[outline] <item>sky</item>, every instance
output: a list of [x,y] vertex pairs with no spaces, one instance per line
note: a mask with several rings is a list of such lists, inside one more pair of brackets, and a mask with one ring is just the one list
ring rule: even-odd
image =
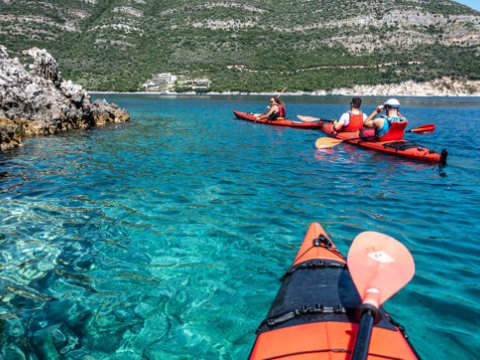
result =
[[480,11],[480,0],[454,0],[457,2],[468,6],[479,11]]

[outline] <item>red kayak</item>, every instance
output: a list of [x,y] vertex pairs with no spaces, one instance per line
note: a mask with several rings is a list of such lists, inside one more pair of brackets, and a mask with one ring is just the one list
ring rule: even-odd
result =
[[369,149],[407,158],[426,162],[441,163],[446,163],[447,155],[447,151],[443,150],[440,154],[436,152],[418,144],[404,139],[400,140],[380,141],[368,141],[360,139],[360,130],[339,132],[334,131],[332,122],[324,122],[320,128],[327,134],[337,139],[343,140],[348,143]]
[[[370,286],[376,282],[371,279],[361,279],[369,276],[368,261],[387,263],[372,266],[374,275],[381,272],[387,280],[383,279],[387,288],[396,282],[395,275],[404,275],[406,271],[394,269],[398,274],[390,274],[382,265],[393,266],[403,261],[398,257],[390,258],[388,252],[391,244],[385,244],[383,237],[379,243],[387,248],[386,252],[375,249],[370,243],[366,245],[367,252],[352,251],[357,240],[352,244],[347,263],[319,223],[312,223],[292,265],[282,277],[282,285],[266,317],[257,330],[257,338],[250,354],[250,359],[260,359],[311,360],[315,359],[350,360],[353,352],[361,348],[357,342],[363,325],[359,321],[356,313],[365,303],[357,290],[359,282],[363,281]],[[380,303],[377,311],[374,326],[370,326],[371,336],[365,350],[369,360],[377,359],[418,359],[417,354],[409,342],[402,326],[397,323],[385,312]],[[373,232],[362,233],[364,240],[370,241]],[[355,252],[360,255],[354,262],[350,254]],[[384,295],[387,290],[381,287]]]
[[268,120],[269,119],[261,120],[257,120],[256,116],[252,113],[241,112],[239,111],[233,110],[234,115],[237,119],[259,123],[270,125],[287,127],[291,127],[305,129],[320,129],[322,126],[321,122],[318,121],[314,122],[306,122],[290,120],[286,119]]

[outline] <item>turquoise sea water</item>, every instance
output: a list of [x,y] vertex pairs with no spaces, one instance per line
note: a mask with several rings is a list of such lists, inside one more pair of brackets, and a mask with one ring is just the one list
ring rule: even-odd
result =
[[[448,166],[441,166],[408,161],[342,144],[328,150],[316,151],[313,144],[321,132],[274,127],[234,120],[231,109],[261,112],[269,97],[201,97],[110,96],[106,98],[130,110],[133,120],[127,125],[28,140],[22,148],[0,154],[0,303],[1,357],[8,359],[130,359],[246,359],[255,338],[254,331],[267,312],[279,286],[278,279],[291,264],[310,221],[320,222],[345,255],[355,235],[365,230],[381,231],[398,239],[408,247],[416,260],[416,274],[411,283],[384,306],[394,318],[404,325],[416,350],[426,359],[476,359],[480,350],[480,287],[479,274],[480,164],[480,99],[402,98],[403,110],[412,127],[432,122],[438,126],[433,135],[408,134],[408,138],[438,151],[445,147],[449,150]],[[303,114],[337,118],[346,108],[349,97],[286,97],[289,115]],[[365,98],[364,110],[369,113],[383,98]]]

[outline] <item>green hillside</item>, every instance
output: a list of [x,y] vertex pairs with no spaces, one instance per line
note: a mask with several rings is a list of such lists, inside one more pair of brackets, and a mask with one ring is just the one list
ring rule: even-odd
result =
[[326,1],[252,0],[227,1],[177,0],[156,1],[150,0],[70,0],[21,1],[5,0],[0,3],[0,43],[16,54],[31,46],[44,47],[58,59],[64,76],[90,89],[123,91],[138,90],[153,74],[167,72],[190,77],[207,77],[212,81],[211,90],[265,91],[281,89],[286,86],[291,90],[313,90],[364,84],[390,83],[411,79],[422,81],[447,76],[480,80],[480,13],[449,0]]

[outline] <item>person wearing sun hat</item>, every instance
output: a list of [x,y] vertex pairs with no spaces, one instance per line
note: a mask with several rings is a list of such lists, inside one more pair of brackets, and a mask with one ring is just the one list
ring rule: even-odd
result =
[[[391,127],[392,123],[408,123],[407,119],[400,114],[399,110],[400,106],[400,102],[394,98],[390,98],[381,105],[377,106],[376,108],[364,122],[364,126],[373,130],[369,132],[368,130],[362,132],[362,138],[368,138],[374,137],[377,139],[381,139],[385,135],[386,135]],[[386,114],[376,117],[379,114],[385,110]]]

